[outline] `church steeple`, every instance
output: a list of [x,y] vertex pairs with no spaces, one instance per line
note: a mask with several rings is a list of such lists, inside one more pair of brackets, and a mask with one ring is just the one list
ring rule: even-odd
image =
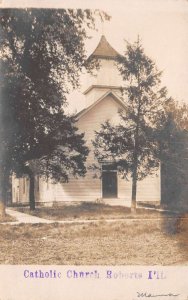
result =
[[94,76],[88,73],[86,90],[82,93],[86,96],[86,107],[90,105],[94,102],[100,97],[108,91],[112,91],[119,94],[121,89],[121,78],[117,67],[116,60],[117,56],[120,55],[108,42],[104,35],[102,35],[100,40],[94,52],[90,55],[89,59],[93,58],[99,60],[99,68]]
[[103,35],[102,35],[98,45],[94,51],[91,55],[90,57],[98,58],[115,59],[119,54],[108,42],[105,36]]

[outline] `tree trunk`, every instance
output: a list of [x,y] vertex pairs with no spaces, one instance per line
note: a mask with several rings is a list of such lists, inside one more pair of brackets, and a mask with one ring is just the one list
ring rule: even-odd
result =
[[6,207],[5,202],[6,202],[4,198],[1,197],[0,200],[0,217],[4,217],[6,214],[6,210],[5,209]]
[[133,157],[133,165],[132,182],[132,192],[131,207],[131,211],[132,213],[136,213],[136,202],[137,186],[137,179],[138,163],[138,157],[137,148],[138,140],[137,142],[138,136],[138,125],[137,127],[135,137],[135,147]]
[[5,172],[2,171],[1,175],[0,173],[0,216],[3,217],[5,216],[6,212],[5,210],[6,206],[6,194],[7,194],[6,192],[8,177],[5,173]]
[[33,172],[30,170],[28,173],[30,181],[29,194],[29,200],[30,210],[35,210],[35,180]]
[[136,213],[136,198],[137,190],[138,166],[138,150],[139,140],[138,142],[139,132],[140,115],[141,105],[141,99],[140,80],[140,76],[139,73],[137,78],[138,82],[139,94],[138,108],[136,124],[136,128],[134,136],[134,142],[135,140],[134,147],[133,160],[133,164],[132,183],[132,192],[131,207],[131,211],[132,213]]
[[[132,180],[132,192],[131,207],[131,211],[132,213],[136,213],[136,201],[137,185],[137,171],[135,172],[134,170]],[[137,167],[136,168],[137,170]]]

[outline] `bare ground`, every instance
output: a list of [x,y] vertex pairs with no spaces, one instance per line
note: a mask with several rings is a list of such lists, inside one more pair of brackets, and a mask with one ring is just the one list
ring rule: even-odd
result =
[[168,219],[162,218],[161,220],[157,219],[145,220],[131,220],[119,221],[112,223],[108,223],[104,221],[90,224],[51,224],[25,225],[23,224],[14,226],[8,225],[0,225],[0,264],[34,264],[95,265],[157,265],[167,265],[188,264],[188,244],[187,240],[188,232],[188,219],[184,218],[176,219]]

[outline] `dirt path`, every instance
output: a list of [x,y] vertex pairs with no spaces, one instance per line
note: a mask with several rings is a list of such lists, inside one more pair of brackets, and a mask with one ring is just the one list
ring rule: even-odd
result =
[[24,213],[19,212],[11,209],[6,209],[7,214],[8,214],[13,217],[16,218],[17,221],[13,222],[6,222],[6,224],[15,225],[23,223],[28,224],[37,224],[41,223],[46,224],[53,223],[53,221],[48,220],[34,216]]

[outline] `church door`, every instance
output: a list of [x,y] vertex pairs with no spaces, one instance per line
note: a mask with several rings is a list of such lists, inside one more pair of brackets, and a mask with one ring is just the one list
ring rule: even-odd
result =
[[113,166],[107,165],[103,165],[102,170],[102,197],[105,198],[117,198],[117,170],[113,169]]

